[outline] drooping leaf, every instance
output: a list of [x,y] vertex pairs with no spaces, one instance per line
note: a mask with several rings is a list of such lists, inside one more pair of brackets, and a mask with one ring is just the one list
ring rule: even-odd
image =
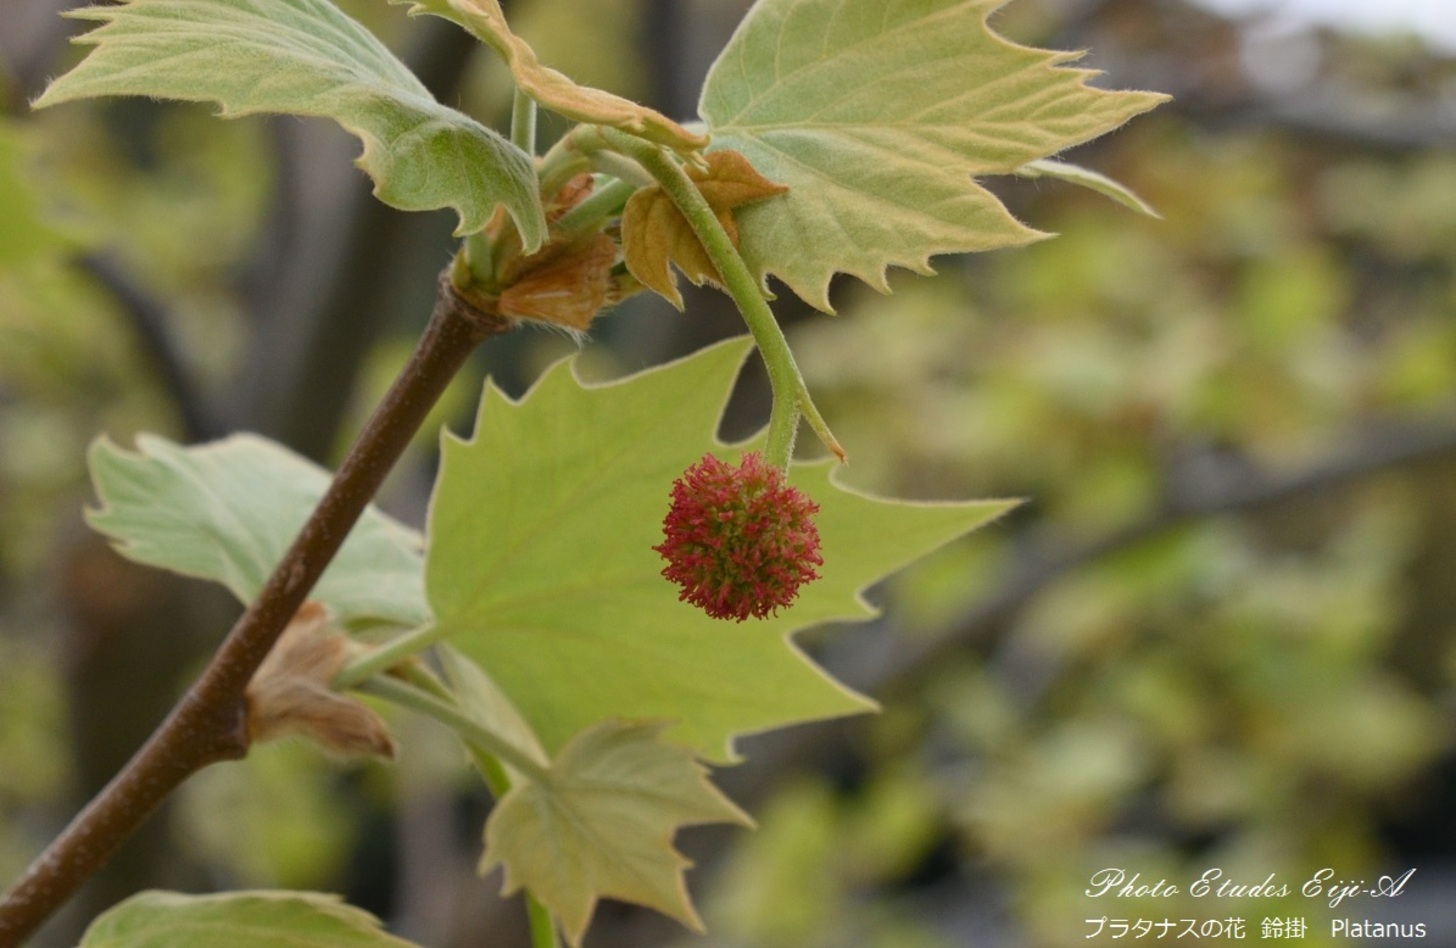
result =
[[337,896],[319,893],[261,890],[199,896],[148,890],[123,901],[98,917],[87,930],[78,948],[243,948],[415,948],[414,944],[384,932],[376,918],[363,910],[344,904]]
[[862,711],[870,705],[823,674],[787,640],[792,631],[830,619],[865,619],[874,613],[858,595],[863,588],[1007,509],[1005,503],[909,504],[866,497],[837,485],[827,463],[795,468],[790,480],[821,505],[822,578],[806,587],[795,604],[772,618],[728,626],[677,600],[677,589],[660,575],[664,563],[651,548],[661,542],[672,482],[708,450],[730,458],[750,446],[724,447],[714,436],[724,404],[750,343],[740,339],[708,348],[686,359],[603,386],[583,387],[566,362],[556,364],[518,404],[488,385],[471,441],[447,439],[430,515],[425,586],[440,634],[484,667],[552,754],[583,729],[609,718],[673,721],[671,736],[711,760],[731,760],[734,735]]
[[[113,540],[119,553],[133,560],[221,583],[245,603],[252,601],[331,481],[329,473],[278,444],[253,435],[236,435],[210,444],[184,448],[156,435],[137,437],[137,452],[127,451],[102,438],[89,451],[89,466],[100,506],[86,513],[89,524]],[[422,595],[420,539],[416,533],[371,507],[366,511],[310,596],[330,607],[339,621],[372,620],[415,626],[430,620]]]
[[1042,159],[1030,162],[1015,171],[1018,176],[1029,178],[1049,177],[1085,187],[1140,213],[1157,218],[1162,216],[1128,187],[1105,175],[1073,163],[1049,159]]
[[701,932],[702,926],[686,890],[682,873],[691,863],[672,846],[674,832],[681,826],[715,822],[752,822],[712,785],[690,749],[659,741],[662,724],[607,722],[593,726],[569,742],[553,761],[546,781],[517,784],[499,803],[487,824],[482,874],[497,865],[505,866],[505,894],[524,888],[561,920],[570,944],[579,946],[599,898],[617,898],[654,908]]
[[[656,183],[637,190],[625,205],[621,222],[623,255],[628,269],[642,283],[682,310],[684,304],[669,266],[674,263],[693,284],[722,283],[718,271],[681,211]],[[741,154],[727,149],[708,153],[705,169],[687,167],[687,175],[694,181],[736,246],[737,228],[732,211],[739,206],[782,194],[787,189],[760,176]]]
[[75,68],[52,83],[35,104],[37,108],[92,96],[129,95],[219,103],[223,117],[259,113],[280,113],[331,118],[360,139],[365,147],[357,163],[375,181],[375,194],[386,203],[408,211],[453,207],[460,217],[457,234],[482,230],[497,204],[503,204],[515,220],[528,251],[540,245],[546,231],[531,158],[499,135],[467,116],[438,103],[408,69],[370,33],[326,0],[132,0],[120,5],[83,8],[69,15],[103,24],[77,40],[95,47]]
[[888,265],[930,272],[930,256],[1021,244],[1043,236],[1014,220],[997,199],[971,179],[975,176],[1006,173],[1110,130],[1164,99],[1157,94],[1101,91],[1087,86],[1091,71],[1064,67],[1076,54],[1041,51],[1013,44],[990,31],[985,19],[1003,0],[760,0],[745,18],[708,75],[699,107],[717,147],[739,149],[764,176],[790,187],[787,197],[745,208],[739,217],[743,255],[756,274],[776,276],[807,301],[828,312],[827,285],[834,272],[850,273],[884,292]]
[[707,137],[689,131],[656,111],[602,90],[579,85],[563,74],[540,63],[533,49],[510,29],[497,0],[390,0],[408,4],[412,15],[423,13],[439,16],[457,24],[497,51],[507,63],[519,88],[541,105],[573,120],[618,128],[681,151],[695,151],[707,145]]

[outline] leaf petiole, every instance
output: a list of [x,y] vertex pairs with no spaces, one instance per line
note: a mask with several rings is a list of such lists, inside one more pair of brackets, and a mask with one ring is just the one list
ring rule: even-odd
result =
[[[488,285],[493,277],[494,259],[493,247],[484,229],[465,236],[462,242],[460,255],[452,269],[452,281],[458,290],[462,290],[473,284]],[[464,272],[458,271],[459,263],[462,259],[464,264]]]
[[527,891],[526,896],[526,905],[533,948],[560,948],[555,921],[550,912],[533,896]]
[[454,731],[462,740],[499,759],[534,783],[541,784],[549,780],[548,769],[530,755],[468,717],[448,701],[397,678],[380,675],[356,685],[354,690],[374,695],[428,716]]
[[422,691],[448,702],[453,701],[453,695],[447,685],[422,662],[408,660],[391,669],[393,675]]
[[366,651],[346,664],[334,677],[332,684],[335,689],[340,691],[360,687],[364,682],[404,665],[413,657],[432,645],[443,636],[436,625],[425,625],[411,629],[396,637]]

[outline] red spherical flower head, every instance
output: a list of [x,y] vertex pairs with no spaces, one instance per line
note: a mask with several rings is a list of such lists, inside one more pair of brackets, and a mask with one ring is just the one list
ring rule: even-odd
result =
[[653,548],[669,562],[661,574],[681,587],[680,600],[691,602],[715,618],[744,620],[750,616],[765,618],[793,601],[800,586],[819,577],[814,568],[823,564],[818,533],[812,518],[820,508],[799,490],[786,484],[782,470],[764,462],[758,453],[747,453],[736,468],[708,453],[673,484],[671,507],[664,521],[665,542]]

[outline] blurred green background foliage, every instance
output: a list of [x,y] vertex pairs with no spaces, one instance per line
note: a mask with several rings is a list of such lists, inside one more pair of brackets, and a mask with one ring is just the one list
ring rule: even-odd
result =
[[[837,283],[835,318],[807,312],[785,293],[776,306],[823,409],[850,452],[853,484],[910,497],[1026,497],[1015,514],[871,595],[887,612],[873,624],[805,636],[820,661],[885,704],[883,715],[756,738],[722,783],[761,820],[758,830],[686,833],[711,935],[693,938],[642,912],[610,907],[586,944],[892,948],[1086,944],[1090,917],[1228,917],[1308,917],[1310,944],[1327,943],[1329,911],[1296,889],[1323,866],[1350,880],[1420,868],[1402,902],[1349,913],[1427,923],[1433,937],[1456,938],[1456,765],[1451,714],[1456,643],[1456,58],[1414,38],[1354,36],[1267,21],[1231,22],[1173,0],[1016,0],[994,22],[1019,41],[1088,50],[1106,85],[1173,92],[1175,102],[1069,157],[1129,184],[1162,213],[1154,221],[1049,180],[992,182],[1019,218],[1059,236],[1026,249],[941,261],[937,278],[900,274],[892,296]],[[77,56],[58,2],[0,0],[0,874],[9,879],[139,743],[228,624],[231,605],[213,591],[119,561],[81,526],[87,444],[103,431],[122,444],[142,429],[194,441],[255,429],[325,461],[335,457],[407,352],[451,248],[447,215],[400,215],[372,201],[342,133],[297,119],[218,121],[206,109],[126,100],[30,113],[25,103]],[[403,766],[345,768],[302,746],[271,747],[202,775],[40,943],[67,945],[87,916],[139,887],[304,886],[337,890],[431,945],[526,944],[518,912],[473,875],[481,807],[448,743],[422,723],[398,719]],[[746,3],[721,0],[511,0],[507,11],[547,63],[680,116]],[[399,50],[443,99],[498,123],[510,97],[503,70],[459,32],[370,0],[340,3]],[[702,291],[683,315],[639,298],[598,321],[584,352],[603,377],[657,362],[740,330],[726,299]],[[1247,884],[1273,874],[1296,890],[1285,899],[1094,901],[1083,895],[1093,871],[1113,866],[1186,885],[1212,866]],[[516,392],[574,342],[524,331],[484,352],[437,413],[456,430],[487,371]],[[383,497],[389,510],[419,523],[432,470],[432,435]],[[762,423],[763,382],[748,374],[725,435]]]

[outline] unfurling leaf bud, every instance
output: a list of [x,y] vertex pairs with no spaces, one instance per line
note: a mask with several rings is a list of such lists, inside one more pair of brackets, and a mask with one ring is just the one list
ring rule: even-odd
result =
[[329,750],[348,757],[371,756],[393,759],[396,748],[383,721],[365,704],[332,690],[331,682],[349,657],[351,642],[340,632],[328,627],[328,611],[319,603],[306,601],[294,617],[245,690],[251,741],[261,743],[292,735],[308,736]]
[[714,618],[744,620],[749,617],[765,618],[793,602],[801,585],[819,577],[814,567],[823,565],[819,535],[812,518],[820,507],[785,481],[783,472],[754,453],[747,453],[736,468],[708,453],[673,484],[671,507],[664,521],[665,542],[653,548],[669,562],[661,574],[681,587],[679,599],[696,605]]

